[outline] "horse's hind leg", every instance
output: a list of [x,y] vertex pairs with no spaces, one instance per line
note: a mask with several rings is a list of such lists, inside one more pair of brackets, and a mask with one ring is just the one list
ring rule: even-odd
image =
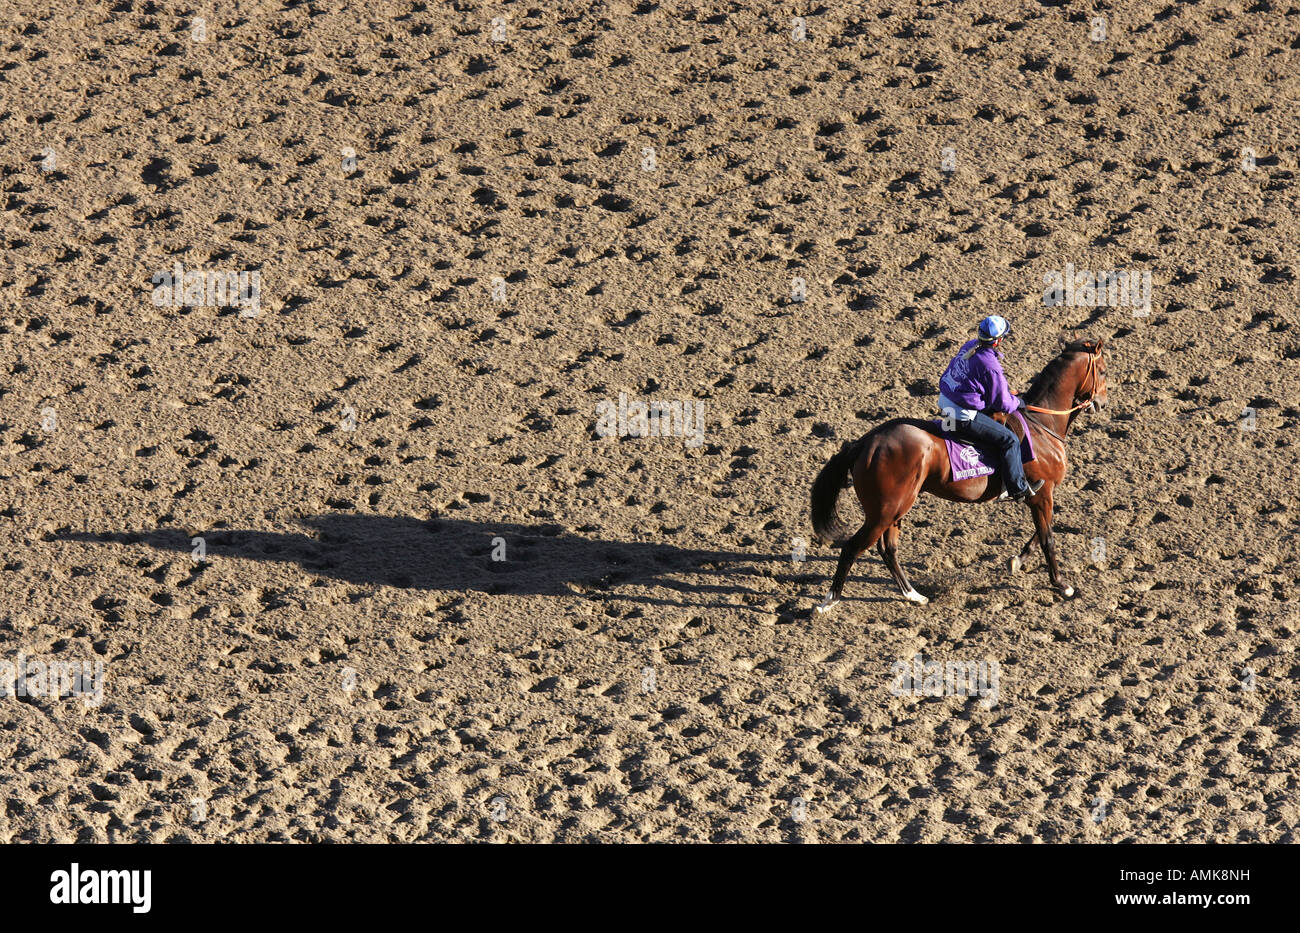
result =
[[823,602],[816,607],[817,612],[826,612],[840,600],[844,584],[853,562],[879,538],[885,529],[880,524],[865,523],[842,547],[840,557],[830,590]]
[[878,545],[881,556],[903,595],[908,601],[921,605],[928,603],[928,599],[913,588],[907,578],[898,560],[897,553],[897,545],[901,535],[901,522],[894,522],[882,535],[879,540]]
[[[854,468],[854,486],[865,515],[864,525],[843,546],[830,591],[818,610],[824,612],[839,600],[851,565],[863,552],[877,543],[910,509],[919,495],[922,479],[926,474],[926,454],[924,450],[909,449],[903,441],[881,440],[876,448],[867,447]],[[897,580],[901,573],[895,557],[890,568]],[[907,591],[915,592],[904,579],[900,584]],[[896,546],[896,532],[893,541]]]

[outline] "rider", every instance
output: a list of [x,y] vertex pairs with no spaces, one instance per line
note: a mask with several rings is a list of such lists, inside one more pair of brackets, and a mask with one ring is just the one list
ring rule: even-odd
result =
[[954,433],[963,440],[988,450],[999,457],[1005,478],[1004,489],[1000,497],[1022,501],[1036,494],[1044,484],[1044,479],[1030,485],[1026,480],[1019,451],[1020,442],[1009,428],[992,419],[986,412],[1011,412],[1024,407],[1023,399],[1011,393],[999,361],[998,349],[1010,330],[1008,321],[993,314],[982,321],[978,329],[978,338],[965,343],[947,367],[940,381],[940,408],[943,414],[956,422]]

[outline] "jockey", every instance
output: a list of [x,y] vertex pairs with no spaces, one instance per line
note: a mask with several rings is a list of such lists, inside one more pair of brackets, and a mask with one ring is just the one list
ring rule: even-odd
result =
[[1009,428],[993,420],[988,412],[1012,412],[1025,406],[1023,400],[1011,393],[999,361],[998,349],[1010,330],[1008,321],[993,314],[979,324],[977,339],[966,342],[947,367],[940,381],[940,408],[946,419],[955,419],[955,434],[962,440],[987,450],[1000,459],[1005,488],[999,498],[1022,501],[1036,495],[1044,483],[1043,479],[1031,485],[1026,481],[1021,460],[1019,440]]

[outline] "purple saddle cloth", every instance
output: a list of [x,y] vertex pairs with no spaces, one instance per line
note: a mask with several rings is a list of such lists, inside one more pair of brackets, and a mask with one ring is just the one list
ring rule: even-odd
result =
[[[939,426],[946,443],[952,471],[953,482],[994,474],[997,470],[986,462],[984,454],[975,447],[954,438],[952,434],[942,430],[942,420],[936,419],[932,422]],[[1029,462],[1036,459],[1028,426],[1021,411],[1017,411],[1012,414],[1020,420],[1025,433],[1020,445],[1021,449],[1022,462]]]

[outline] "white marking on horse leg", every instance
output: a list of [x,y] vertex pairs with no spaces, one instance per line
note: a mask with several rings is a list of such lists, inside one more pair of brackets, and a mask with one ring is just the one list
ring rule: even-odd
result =
[[1065,585],[1062,590],[1063,596],[1067,598],[1071,598],[1075,595],[1075,590],[1073,586]]
[[833,594],[828,592],[823,601],[814,608],[817,613],[824,613],[828,611],[839,601]]
[[920,605],[924,605],[928,603],[928,598],[911,588],[910,588],[902,595],[910,602]]
[[1020,556],[1016,555],[1011,558],[1010,563],[1010,572],[1014,574],[1019,572],[1022,568],[1022,562]]

